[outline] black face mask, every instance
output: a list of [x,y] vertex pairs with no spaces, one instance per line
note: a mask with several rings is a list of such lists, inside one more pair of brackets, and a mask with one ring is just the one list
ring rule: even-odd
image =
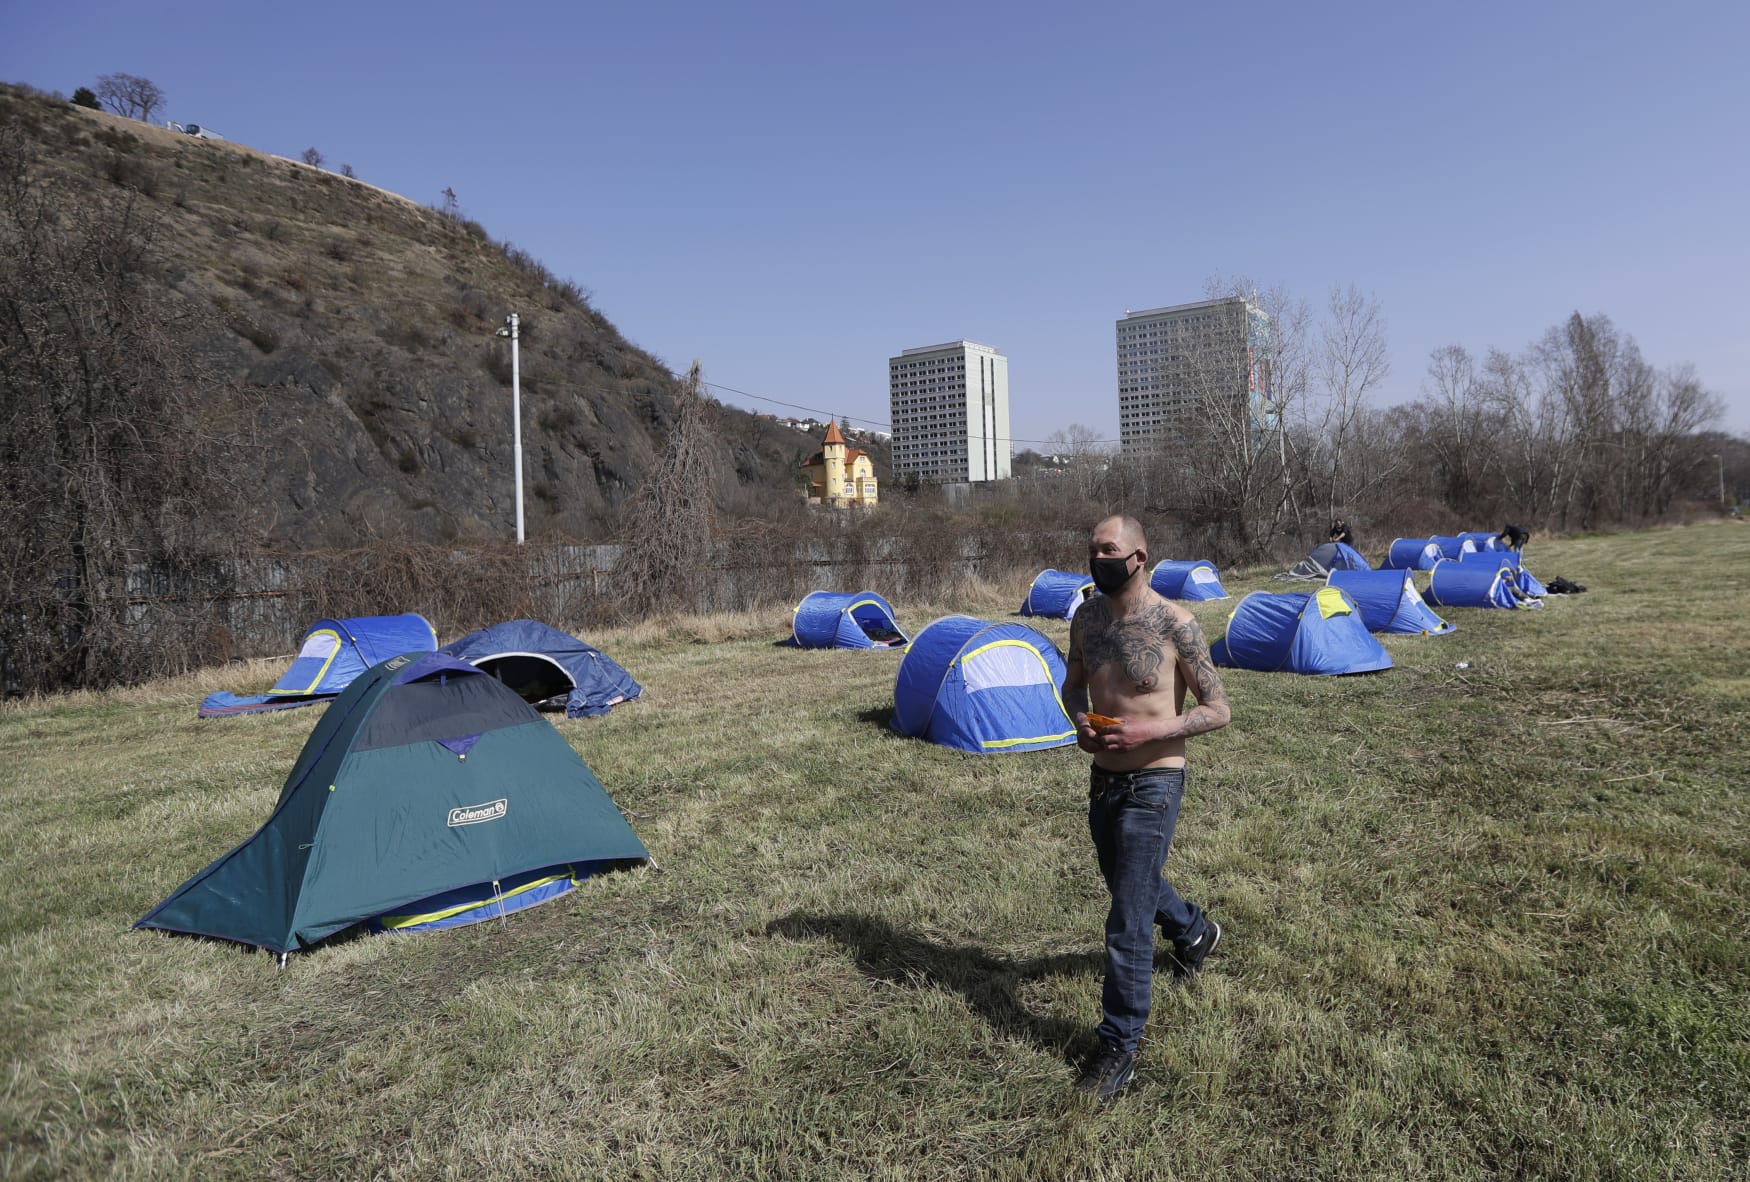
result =
[[1133,551],[1129,554],[1118,557],[1096,557],[1090,559],[1090,573],[1097,589],[1104,594],[1112,595],[1123,589],[1134,575],[1128,566],[1129,559],[1139,552]]

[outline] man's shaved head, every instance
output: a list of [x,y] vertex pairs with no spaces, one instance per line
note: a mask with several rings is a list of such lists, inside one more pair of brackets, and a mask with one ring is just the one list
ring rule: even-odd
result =
[[1125,515],[1113,515],[1103,520],[1095,526],[1094,537],[1113,536],[1127,552],[1138,549],[1147,550],[1147,544],[1143,526],[1136,518]]

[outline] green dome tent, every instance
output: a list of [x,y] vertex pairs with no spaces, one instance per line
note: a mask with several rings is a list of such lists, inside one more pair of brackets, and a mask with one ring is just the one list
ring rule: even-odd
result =
[[231,940],[286,954],[363,922],[391,928],[445,927],[500,916],[563,893],[587,876],[629,860],[648,860],[648,853],[591,771],[562,736],[514,692],[481,670],[440,652],[394,656],[355,679],[319,720],[292,770],[271,816],[254,835],[186,882],[135,925]]

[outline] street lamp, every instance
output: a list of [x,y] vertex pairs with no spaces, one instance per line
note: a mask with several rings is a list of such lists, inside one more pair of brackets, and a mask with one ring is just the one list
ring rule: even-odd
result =
[[507,315],[504,325],[496,331],[495,336],[508,338],[511,343],[512,380],[513,394],[513,441],[515,496],[516,539],[519,545],[524,542],[524,516],[523,505],[522,452],[520,420],[519,323],[519,313],[513,312]]

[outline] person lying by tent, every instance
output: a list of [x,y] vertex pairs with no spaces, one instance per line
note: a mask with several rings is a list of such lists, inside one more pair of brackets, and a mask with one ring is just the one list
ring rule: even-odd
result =
[[1502,546],[1509,550],[1516,551],[1522,551],[1529,538],[1529,531],[1518,525],[1509,523],[1505,526],[1497,537]]

